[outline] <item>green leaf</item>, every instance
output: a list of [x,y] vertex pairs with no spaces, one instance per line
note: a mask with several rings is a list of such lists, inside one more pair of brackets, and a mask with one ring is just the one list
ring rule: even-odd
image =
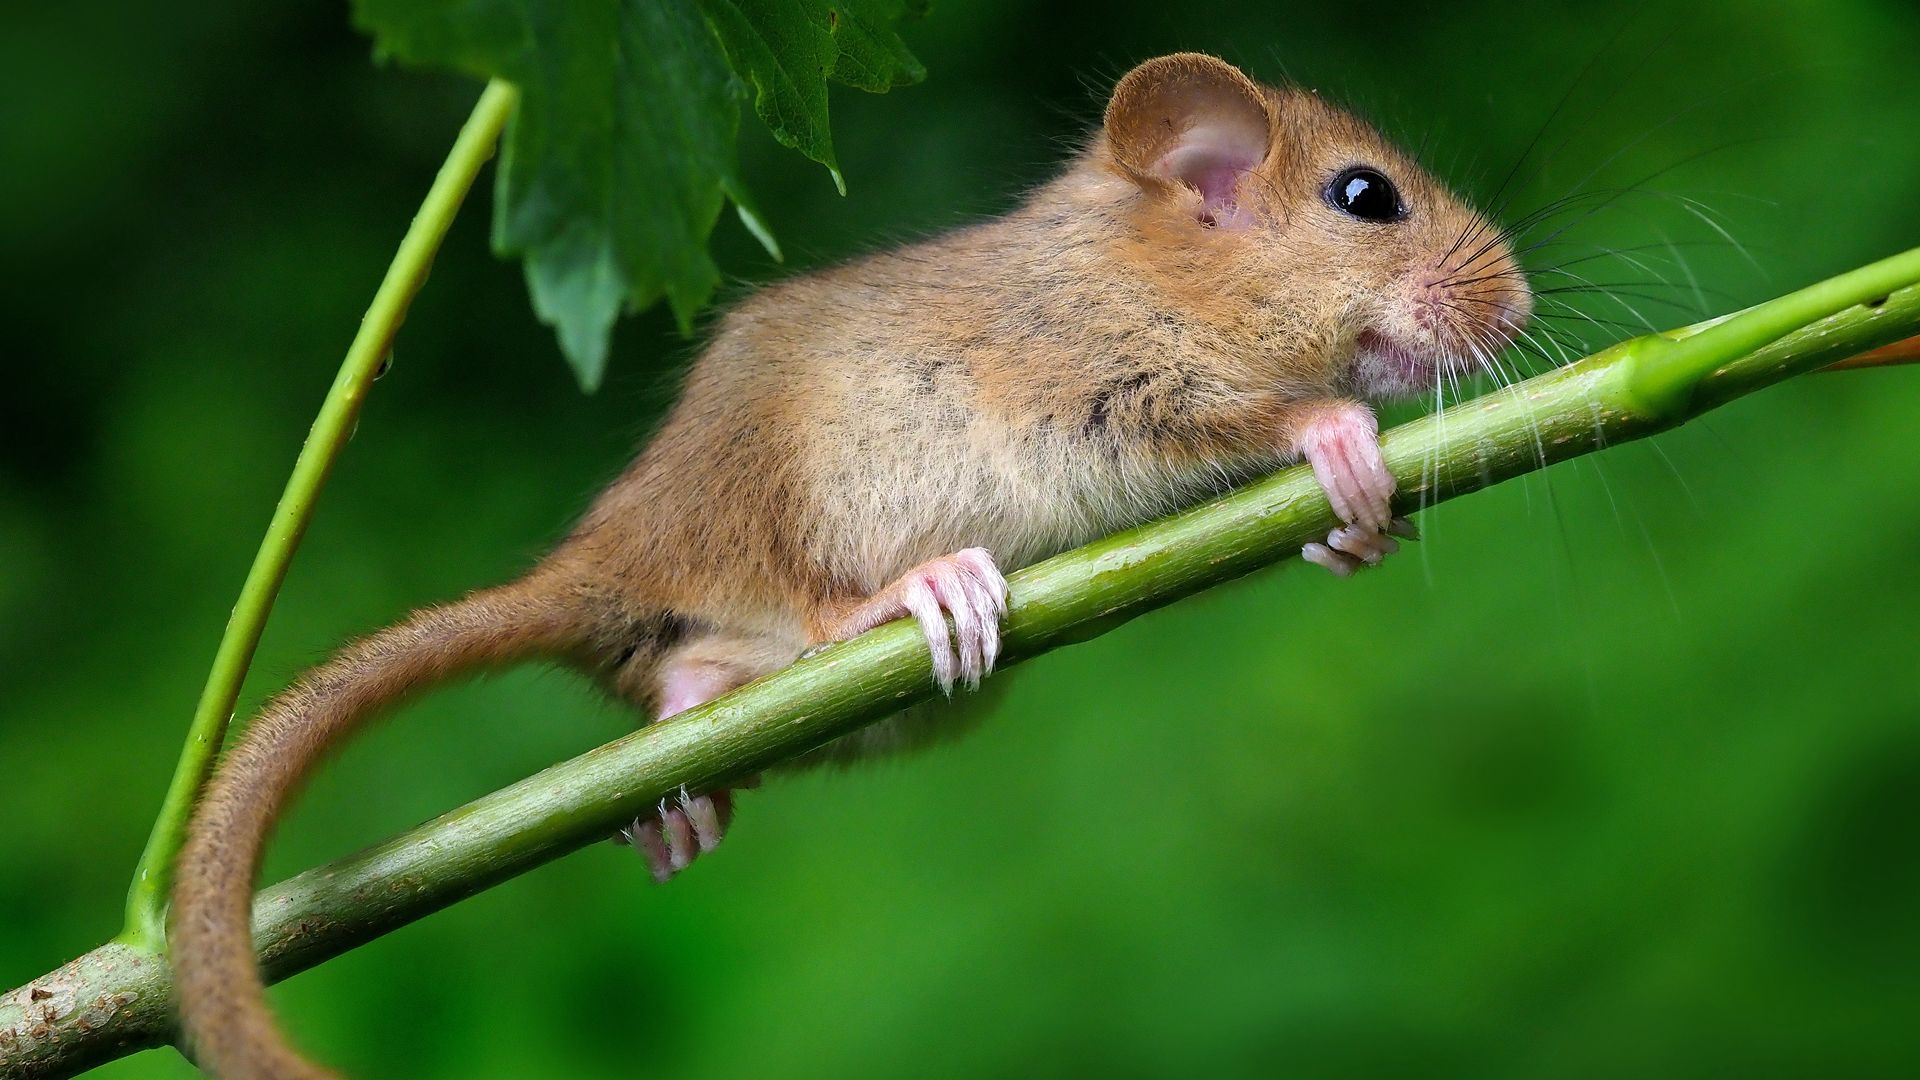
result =
[[841,54],[833,70],[834,80],[865,91],[883,93],[892,88],[919,82],[925,78],[925,69],[891,27],[904,18],[924,16],[925,3],[910,3],[906,0],[841,0],[832,6],[838,14],[836,37]]
[[593,390],[604,377],[612,328],[621,313],[667,299],[685,333],[720,281],[707,244],[721,210],[731,200],[743,224],[776,259],[780,250],[740,178],[736,145],[742,96],[748,83],[776,138],[826,165],[840,183],[827,130],[827,78],[877,91],[922,78],[923,71],[890,26],[911,10],[906,0],[379,0],[354,0],[355,23],[375,37],[379,54],[408,63],[508,79],[520,88],[523,101],[505,137],[494,209],[493,245],[501,254],[522,257],[535,311],[552,326],[584,389]]
[[925,5],[907,0],[699,0],[734,67],[755,89],[755,109],[777,140],[827,167],[842,195],[847,190],[832,147],[829,125],[827,79],[875,93],[924,79],[925,71],[891,27],[900,18],[923,13]]
[[810,0],[700,0],[732,64],[755,88],[755,109],[777,140],[827,167],[842,195],[845,191],[844,180],[834,157],[828,126],[827,80],[839,56],[825,6]]

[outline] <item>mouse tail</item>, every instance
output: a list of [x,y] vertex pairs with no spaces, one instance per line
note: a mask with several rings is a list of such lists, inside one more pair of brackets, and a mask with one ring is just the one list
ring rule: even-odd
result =
[[467,673],[526,660],[583,658],[593,648],[591,619],[571,603],[570,590],[542,581],[537,575],[420,612],[348,646],[271,701],[226,753],[196,807],[175,875],[169,935],[186,1043],[200,1067],[227,1080],[316,1080],[333,1075],[300,1056],[282,1036],[268,1007],[250,933],[253,892],[265,840],[291,795],[326,752],[380,711],[422,688]]

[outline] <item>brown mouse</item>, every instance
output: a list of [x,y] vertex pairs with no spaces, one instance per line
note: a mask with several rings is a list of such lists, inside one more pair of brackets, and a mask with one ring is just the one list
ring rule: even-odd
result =
[[[1393,552],[1392,479],[1382,464],[1370,401],[1424,391],[1486,362],[1529,319],[1533,300],[1504,237],[1364,123],[1301,89],[1262,87],[1222,60],[1187,52],[1147,61],[1119,80],[1099,131],[1061,174],[1004,217],[764,288],[723,316],[664,425],[563,542],[520,580],[428,609],[350,645],[271,702],[228,752],[197,809],[177,874],[170,929],[184,1025],[199,1063],[220,1077],[325,1077],[282,1040],[266,1007],[249,935],[251,893],[264,839],[299,781],[321,755],[372,714],[416,690],[482,668],[542,658],[578,667],[652,718],[672,715],[791,662],[805,650],[904,616],[919,620],[941,689],[975,685],[994,668],[1008,571],[1182,506],[1264,471],[1306,459],[1344,525],[1302,554],[1342,575]],[[731,807],[725,791],[684,797],[626,832],[662,881],[719,841]],[[943,722],[937,712],[883,722],[831,749],[851,756],[917,740]]]

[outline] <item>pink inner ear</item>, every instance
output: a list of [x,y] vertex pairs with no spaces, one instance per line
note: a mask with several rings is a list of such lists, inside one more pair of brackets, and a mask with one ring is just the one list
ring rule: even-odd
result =
[[1218,218],[1220,211],[1235,205],[1235,193],[1241,180],[1264,159],[1266,147],[1263,142],[1258,144],[1247,134],[1224,127],[1196,127],[1183,134],[1176,146],[1161,157],[1156,169],[1161,175],[1189,186],[1202,195],[1206,215]]

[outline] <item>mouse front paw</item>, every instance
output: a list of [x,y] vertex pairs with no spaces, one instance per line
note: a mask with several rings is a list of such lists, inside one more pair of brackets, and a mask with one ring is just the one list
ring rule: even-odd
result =
[[1380,453],[1377,423],[1370,410],[1356,403],[1331,409],[1302,427],[1297,444],[1336,515],[1346,524],[1330,532],[1325,542],[1303,545],[1302,557],[1340,576],[1349,576],[1363,566],[1377,565],[1400,547],[1394,537],[1417,538],[1410,521],[1392,516],[1391,499],[1396,484]]
[[1416,541],[1419,533],[1407,518],[1391,518],[1386,532],[1378,532],[1355,525],[1343,526],[1330,532],[1325,543],[1311,542],[1302,547],[1302,558],[1342,577],[1350,576],[1362,567],[1379,565],[1387,556],[1398,552],[1400,545],[1395,536]]

